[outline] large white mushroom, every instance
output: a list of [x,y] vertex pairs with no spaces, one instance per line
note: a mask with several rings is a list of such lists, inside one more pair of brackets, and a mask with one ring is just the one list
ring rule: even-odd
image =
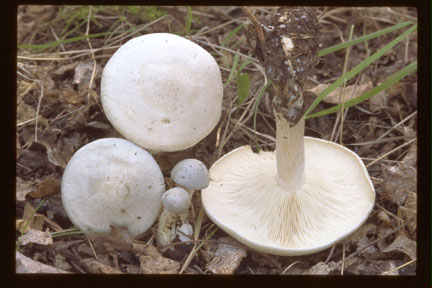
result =
[[[209,218],[229,234],[251,248],[267,253],[287,256],[308,254],[320,251],[329,247],[355,231],[367,218],[373,207],[375,198],[374,188],[366,169],[360,158],[352,151],[338,144],[314,138],[304,137],[305,122],[301,112],[303,104],[301,95],[307,71],[311,69],[318,49],[314,37],[315,33],[314,17],[308,8],[295,8],[274,15],[276,24],[291,23],[276,33],[267,39],[280,39],[280,43],[274,41],[266,49],[274,49],[277,53],[264,53],[267,74],[273,80],[274,96],[273,102],[276,124],[276,150],[272,152],[264,152],[254,153],[249,146],[237,148],[216,161],[210,169],[210,185],[201,191],[202,203]],[[277,55],[285,55],[287,60],[281,65]],[[286,42],[293,43],[287,52]],[[309,35],[302,38],[298,35]]]
[[222,81],[219,68],[214,58],[205,50],[191,41],[179,36],[167,33],[153,33],[134,38],[128,41],[117,50],[105,66],[101,82],[101,99],[106,116],[112,124],[123,136],[141,147],[154,151],[177,151],[186,149],[193,146],[209,134],[219,121],[221,114],[223,91]]
[[94,141],[80,148],[73,156],[66,166],[62,179],[61,192],[63,206],[72,223],[85,232],[110,232],[110,226],[122,226],[127,227],[130,233],[135,236],[144,232],[151,227],[158,215],[161,205],[161,199],[165,189],[164,178],[158,165],[150,153],[138,146],[124,139],[116,138],[106,138]]

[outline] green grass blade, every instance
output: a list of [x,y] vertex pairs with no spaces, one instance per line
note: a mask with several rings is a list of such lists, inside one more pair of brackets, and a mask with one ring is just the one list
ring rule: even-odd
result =
[[225,89],[229,84],[234,78],[236,71],[237,66],[239,61],[240,56],[237,53],[234,57],[232,67],[228,78],[226,82],[223,86]]
[[187,6],[186,20],[185,27],[185,31],[186,35],[189,35],[191,31],[192,15],[192,10],[191,6]]
[[236,27],[226,35],[224,39],[222,40],[221,45],[221,46],[225,46],[230,39],[243,28],[243,24],[240,24]]
[[197,220],[195,224],[194,231],[194,240],[198,240],[200,231],[201,231],[202,221],[204,216],[204,212],[205,212],[203,207],[201,207],[201,208],[198,215]]
[[322,57],[328,54],[348,47],[359,43],[364,42],[383,35],[389,33],[407,26],[413,23],[411,21],[407,21],[381,30],[352,40],[323,49],[319,51],[318,57]]
[[18,48],[27,49],[43,50],[49,48],[55,47],[59,45],[71,43],[83,40],[90,38],[95,38],[104,36],[115,33],[123,33],[132,31],[133,30],[130,30],[126,31],[107,32],[85,35],[83,35],[62,40],[58,41],[55,41],[43,44],[25,45],[27,44],[21,45],[17,45]]
[[418,28],[416,23],[409,29],[397,37],[389,43],[369,57],[353,68],[320,93],[305,113],[306,118],[312,110],[316,107],[321,100],[331,92],[336,89],[344,83],[359,73],[375,61],[401,41],[411,33]]
[[[271,85],[272,81],[270,80],[268,80],[268,81],[263,87],[257,97],[256,103],[254,109],[253,122],[253,126],[255,132],[256,130],[256,121],[258,109],[260,102],[267,88]],[[256,132],[254,136],[254,138],[256,146],[258,150],[261,150],[257,139]]]
[[246,73],[242,73],[238,72],[237,81],[237,83],[238,105],[244,104],[242,103],[248,98],[250,89],[250,84],[249,75]]
[[[400,70],[388,78],[380,85],[351,100],[345,102],[343,105],[344,109],[358,104],[369,99],[399,81],[406,76],[417,69],[417,61],[415,61]],[[326,115],[337,112],[342,108],[342,103],[329,108],[305,117],[306,119],[311,118],[318,117]]]

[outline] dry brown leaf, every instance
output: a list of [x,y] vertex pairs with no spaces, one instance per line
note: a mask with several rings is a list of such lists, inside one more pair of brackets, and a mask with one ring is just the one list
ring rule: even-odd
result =
[[[89,87],[90,82],[94,64],[93,62],[81,62],[75,67],[74,72],[74,77],[73,84],[77,84],[78,88],[78,92],[83,95],[87,90]],[[95,83],[93,81],[92,86],[94,86]],[[90,87],[90,88],[94,88],[95,87]]]
[[18,124],[19,124],[34,118],[36,117],[36,110],[31,106],[23,102],[22,102],[17,105],[16,115],[17,123]]
[[[346,240],[344,240],[356,246],[356,251],[359,250],[368,245],[370,241],[367,234],[371,234],[375,235],[377,230],[377,226],[371,223],[369,223],[362,226],[352,235]],[[374,246],[370,245],[360,253],[360,255],[369,254],[373,254],[376,250]]]
[[407,197],[404,206],[401,206],[397,208],[400,209],[400,214],[404,220],[414,217],[414,220],[407,224],[408,229],[411,234],[415,232],[417,228],[417,222],[415,217],[417,209],[417,193],[413,192],[410,192]]
[[114,249],[118,250],[133,251],[133,247],[132,245],[134,238],[130,233],[126,227],[119,227],[111,226],[110,225],[111,229],[110,233],[95,233],[87,234],[88,238],[92,240],[94,248],[102,248],[106,250],[109,249],[109,250]]
[[27,257],[19,252],[16,252],[16,273],[56,273],[54,274],[61,273],[69,273],[69,272],[55,268],[51,266],[35,261]]
[[[82,94],[78,93],[74,90],[70,89],[66,89],[62,90],[47,90],[45,93],[44,97],[44,101],[47,103],[56,104],[56,103],[60,104],[70,104],[75,105],[80,104],[85,102],[85,100]],[[67,109],[66,105],[63,106]],[[72,108],[76,110],[76,107]]]
[[416,241],[409,239],[406,235],[402,234],[400,234],[391,244],[382,250],[382,252],[390,253],[391,252],[401,252],[407,255],[412,259],[410,260],[416,259]]
[[34,198],[41,198],[60,192],[60,188],[61,184],[60,180],[53,176],[54,175],[50,175],[44,179],[40,182],[39,186],[36,191],[32,192],[31,191],[28,195]]
[[135,242],[132,243],[133,251],[139,255],[144,253],[145,249],[145,248],[149,245],[144,242],[133,241]]
[[338,264],[333,261],[332,261],[328,263],[320,262],[315,265],[308,270],[304,271],[303,274],[308,275],[329,275],[331,274],[338,269]]
[[210,262],[206,265],[206,269],[214,274],[234,274],[234,272],[239,266],[243,258],[247,256],[247,251],[243,247],[237,246],[240,243],[229,237],[223,237],[218,240],[226,243],[238,244],[236,246],[222,243],[219,243],[213,257]]
[[81,254],[85,254],[86,256],[90,256],[94,255],[93,251],[87,242],[86,243],[82,243],[78,246],[77,251],[78,252]]
[[[391,270],[397,267],[396,262],[392,260],[384,261],[366,260],[356,266],[352,266],[350,269],[346,269],[351,273],[357,275],[379,275],[383,273]],[[398,271],[396,270],[386,275],[399,275]]]
[[18,131],[16,134],[16,160],[18,159],[22,150],[22,148],[19,138]]
[[382,194],[384,198],[390,201],[399,205],[405,202],[407,195],[411,192],[416,192],[417,188],[417,172],[415,168],[404,163],[401,162],[394,166],[384,166],[383,171],[386,180],[383,184],[383,190]]
[[384,91],[383,91],[378,94],[373,96],[370,100],[370,109],[372,112],[376,112],[387,107],[388,107],[388,101],[398,94],[402,93],[405,88],[406,84],[406,83],[401,82],[397,82]]
[[82,259],[82,263],[85,267],[86,270],[91,273],[98,274],[124,274],[123,272],[118,270],[118,269],[112,267],[99,262],[96,260],[92,258],[85,258],[87,259]]
[[382,211],[379,211],[377,215],[377,219],[379,224],[382,225],[389,227],[392,227],[393,225],[393,224],[389,216],[386,212]]
[[28,20],[29,21],[24,21],[26,14],[20,11],[17,15],[17,44],[21,44],[30,32],[34,31],[34,29],[36,25],[36,21],[32,19]]
[[402,160],[405,164],[411,166],[416,167],[417,163],[417,145],[412,145],[409,149],[407,154],[406,154]]
[[126,274],[140,274],[141,272],[141,271],[140,267],[136,266],[137,265],[127,264],[123,264],[122,266],[122,270],[123,268],[125,272],[126,270]]
[[68,162],[65,158],[70,155],[66,154],[66,155],[61,152],[63,151],[59,148],[60,144],[49,144],[48,142],[41,140],[37,142],[41,144],[46,147],[47,153],[47,160],[56,166],[62,167],[64,169],[66,166]]
[[46,22],[52,19],[55,15],[56,10],[56,6],[52,5],[27,5],[26,8],[26,13],[29,18],[34,18],[37,22],[41,23]]
[[30,243],[34,243],[42,245],[49,245],[53,243],[53,240],[50,233],[47,231],[45,232],[32,229],[31,228],[28,232],[19,238],[20,244],[20,245],[24,245],[24,246]]
[[26,201],[25,196],[36,189],[35,184],[31,182],[22,180],[20,177],[16,177],[16,200],[21,201]]
[[65,64],[61,65],[56,69],[50,72],[53,78],[56,77],[62,76],[66,73],[72,70],[77,66],[78,62],[73,62],[69,64]]
[[58,253],[55,254],[54,262],[54,266],[59,269],[61,270],[68,271],[72,269],[72,268],[68,263],[66,260],[66,258],[62,255]]
[[28,202],[27,202],[24,208],[23,214],[23,218],[21,219],[17,219],[16,222],[16,229],[22,233],[26,233],[27,232],[31,229],[42,231],[44,222],[44,216],[39,214],[35,214],[35,208]]
[[142,255],[139,256],[141,266],[141,270],[143,274],[177,274],[180,268],[180,264],[173,260],[163,257],[157,250],[154,246],[150,245],[145,248]]
[[[326,103],[336,104],[340,104],[346,102],[355,98],[361,95],[372,88],[373,88],[373,84],[370,82],[365,84],[359,85],[353,85],[345,87],[340,87],[336,89],[330,93],[325,97],[321,100]],[[329,84],[320,84],[315,87],[311,89],[306,90],[313,93],[317,95],[327,88],[328,88]]]

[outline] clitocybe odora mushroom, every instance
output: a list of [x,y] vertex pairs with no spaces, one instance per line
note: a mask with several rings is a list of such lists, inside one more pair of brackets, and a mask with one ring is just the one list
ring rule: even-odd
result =
[[158,240],[161,245],[166,245],[170,244],[175,237],[176,233],[176,228],[177,220],[181,220],[182,224],[186,223],[187,217],[187,212],[190,205],[190,197],[188,191],[180,187],[175,187],[166,191],[162,196],[162,202],[164,208],[159,218],[159,221],[157,231]]
[[209,134],[219,121],[221,115],[223,92],[222,80],[218,65],[213,57],[205,50],[191,41],[176,35],[165,33],[154,33],[133,38],[120,47],[114,54],[105,66],[101,81],[101,100],[106,116],[119,133],[129,140],[142,147],[156,152],[161,151],[169,152],[183,150],[193,146]]
[[172,180],[177,184],[184,187],[189,193],[191,199],[195,190],[200,190],[206,188],[209,184],[209,177],[208,170],[204,163],[196,159],[190,158],[182,160],[175,165],[171,171],[170,175]]
[[[373,185],[361,160],[356,154],[340,145],[331,142],[304,136],[304,119],[302,115],[303,100],[301,95],[306,74],[312,68],[318,50],[315,40],[317,20],[311,8],[292,8],[272,15],[274,30],[264,28],[258,35],[258,45],[267,49],[263,53],[267,74],[272,81],[274,90],[273,106],[276,120],[276,152],[266,152],[254,153],[249,146],[243,146],[225,155],[210,167],[210,185],[202,191],[202,203],[209,218],[229,234],[251,248],[267,253],[287,256],[309,254],[328,248],[354,231],[366,220],[374,204],[375,194]],[[285,60],[281,66],[280,57],[281,52]]]
[[62,178],[61,191],[63,207],[72,222],[84,232],[110,232],[110,226],[122,226],[127,227],[130,233],[135,236],[144,232],[153,224],[159,213],[165,186],[163,175],[158,165],[150,153],[138,146],[124,139],[116,138],[106,138],[91,142],[78,150],[67,164]]

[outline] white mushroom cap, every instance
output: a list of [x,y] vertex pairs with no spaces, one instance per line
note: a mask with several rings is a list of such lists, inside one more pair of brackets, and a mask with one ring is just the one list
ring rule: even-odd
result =
[[106,116],[115,128],[125,137],[136,144],[147,149],[157,151],[179,151],[191,147],[208,135],[217,124],[221,115],[223,92],[222,80],[219,68],[214,58],[205,50],[191,41],[176,35],[165,33],[154,33],[134,38],[119,48],[105,66],[101,82],[101,99]]
[[161,198],[165,188],[164,178],[158,165],[152,156],[147,151],[124,139],[116,138],[105,138],[89,143],[78,150],[73,156],[65,168],[62,180],[61,191],[63,207],[72,222],[83,231],[104,232],[110,232],[110,225],[117,226],[126,226],[131,234],[136,235],[146,231],[155,221],[161,206]]
[[210,185],[201,192],[203,206],[210,219],[229,234],[251,248],[267,253],[281,255],[304,255],[324,250],[356,230],[367,218],[373,207],[375,198],[374,187],[361,160],[356,154],[340,145],[315,138],[304,137],[305,162],[304,183],[298,190],[288,191],[282,188],[277,178],[276,152],[267,152],[253,153],[249,146],[243,146],[225,155],[210,168]]
[[176,164],[171,171],[171,177],[175,183],[187,189],[198,190],[205,188],[209,185],[209,176],[207,167],[200,161],[196,159],[184,159]]
[[184,189],[180,187],[175,187],[166,191],[162,196],[162,202],[165,209],[170,212],[174,214],[181,214],[187,211],[190,205],[190,200],[189,193]]

